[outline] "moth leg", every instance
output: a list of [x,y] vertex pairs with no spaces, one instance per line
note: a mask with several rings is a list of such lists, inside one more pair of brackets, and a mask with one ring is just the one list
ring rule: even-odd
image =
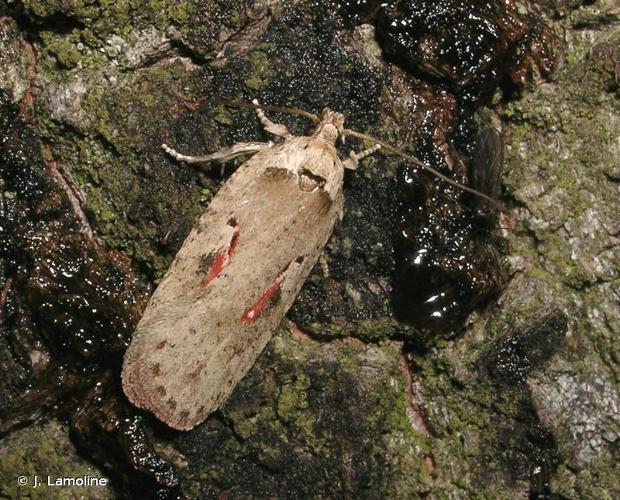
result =
[[377,151],[381,146],[378,144],[366,149],[359,153],[352,151],[349,153],[349,157],[343,161],[343,165],[345,169],[355,170],[357,168],[359,161],[363,159]]
[[[283,124],[277,124],[273,122],[267,117],[262,109],[259,107],[255,109],[255,111],[261,124],[266,131],[285,139],[289,139],[294,137]],[[254,105],[259,106],[258,99],[254,99],[252,102]]]
[[192,156],[184,155],[171,148],[165,144],[162,144],[162,149],[175,159],[190,164],[205,164],[212,161],[226,162],[237,157],[258,152],[265,148],[273,145],[272,142],[263,143],[261,142],[245,142],[243,143],[238,143],[229,148],[208,155],[196,156]]

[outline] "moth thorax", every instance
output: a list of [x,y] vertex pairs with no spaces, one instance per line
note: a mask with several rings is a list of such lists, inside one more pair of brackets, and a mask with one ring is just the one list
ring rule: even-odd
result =
[[342,133],[344,125],[344,115],[340,113],[332,111],[325,107],[320,116],[320,121],[315,130],[313,136],[321,139],[331,144],[335,144],[338,138]]

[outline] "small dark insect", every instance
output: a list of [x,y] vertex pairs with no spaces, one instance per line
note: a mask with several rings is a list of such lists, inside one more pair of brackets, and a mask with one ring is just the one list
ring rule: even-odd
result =
[[[482,192],[494,199],[498,199],[501,189],[501,177],[504,155],[504,146],[502,137],[500,133],[497,129],[490,127],[483,127],[477,133],[475,149],[469,168],[469,172],[470,186],[474,189]],[[476,197],[473,202],[474,206],[478,209],[488,206]]]

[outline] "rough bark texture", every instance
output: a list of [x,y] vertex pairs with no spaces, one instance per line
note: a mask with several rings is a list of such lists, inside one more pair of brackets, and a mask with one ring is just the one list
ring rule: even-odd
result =
[[[21,495],[61,498],[148,495],[199,498],[226,497],[499,498],[551,495],[602,498],[620,497],[620,245],[618,190],[620,178],[620,12],[613,1],[471,2],[469,18],[459,2],[359,2],[355,9],[336,1],[0,1],[0,198],[2,202],[0,244],[0,498]],[[382,156],[367,160],[345,183],[345,216],[326,248],[327,268],[315,269],[286,321],[223,408],[190,433],[172,432],[127,404],[119,387],[121,355],[150,290],[163,274],[196,219],[222,182],[217,166],[209,176],[171,161],[159,148],[162,141],[187,154],[206,154],[236,142],[265,140],[251,111],[224,106],[217,98],[250,99],[317,112],[326,106],[345,114],[348,126],[399,145],[463,182],[479,124],[500,126],[506,144],[502,199],[512,214],[498,218],[506,243],[484,209],[471,219],[472,200],[408,167],[402,159]],[[109,476],[113,483],[105,490],[38,490],[17,486],[18,475]],[[419,242],[403,232],[431,227],[433,268],[414,286],[401,280],[412,275],[406,263]],[[451,319],[436,322],[408,314],[427,288],[440,285],[450,297]],[[275,116],[300,135],[307,125],[300,117]],[[453,264],[462,254],[466,270]]]

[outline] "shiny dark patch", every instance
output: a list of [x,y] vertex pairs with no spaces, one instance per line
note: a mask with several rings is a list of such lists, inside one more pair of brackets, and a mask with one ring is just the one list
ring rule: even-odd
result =
[[530,372],[544,363],[556,352],[564,340],[568,326],[568,319],[565,313],[555,307],[545,311],[545,307],[541,305],[541,317],[534,323],[523,330],[508,332],[496,342],[486,357],[485,364],[490,374],[496,379],[508,384],[513,384],[517,382],[523,382]]
[[463,2],[456,0],[424,0],[415,2],[399,1],[382,10],[377,26],[378,33],[387,56],[410,71],[452,83],[460,87],[485,81],[496,81],[504,63],[514,52],[518,44],[529,32],[527,24],[508,6],[496,1],[479,0],[470,2]]
[[[502,239],[496,232],[497,213],[459,190],[427,175],[413,166],[405,166],[400,172],[397,184],[397,192],[399,196],[397,247],[397,269],[393,299],[396,314],[402,320],[412,324],[426,334],[452,332],[461,328],[466,317],[477,307],[500,292],[506,280],[505,271],[501,262]],[[498,193],[501,164],[497,159],[502,157],[501,138],[492,142],[497,149],[490,152],[491,145],[480,140],[480,149],[476,148],[472,154],[476,161],[471,163],[470,171],[477,169],[475,176],[491,195]],[[460,156],[450,150],[449,155],[454,166],[452,176],[462,181],[466,180],[467,168]],[[441,170],[444,159],[430,156]]]
[[[49,353],[48,366],[27,381],[29,391],[15,382],[14,375],[23,376],[17,369],[7,369],[7,357],[0,361],[5,368],[0,379],[0,433],[32,421],[32,416],[57,417],[69,423],[73,440],[84,455],[103,466],[122,497],[162,495],[179,495],[180,489],[176,471],[155,453],[143,430],[143,421],[123,395],[118,382],[120,361],[147,299],[146,287],[134,275],[126,258],[97,244],[81,226],[85,222],[76,215],[75,193],[65,188],[55,162],[41,158],[41,145],[31,130],[20,121],[18,111],[5,94],[0,90],[0,180],[3,192],[15,193],[14,197],[4,197],[0,207],[0,282],[3,287],[3,316],[0,322],[0,357],[3,350],[2,339],[10,339],[18,348],[17,355],[25,355],[25,366],[29,365],[29,352]],[[6,398],[6,388],[19,395],[19,401]]]
[[357,25],[364,23],[370,23],[374,21],[384,2],[380,0],[330,0],[330,5],[334,10],[336,15],[340,17],[347,28],[352,28]]

